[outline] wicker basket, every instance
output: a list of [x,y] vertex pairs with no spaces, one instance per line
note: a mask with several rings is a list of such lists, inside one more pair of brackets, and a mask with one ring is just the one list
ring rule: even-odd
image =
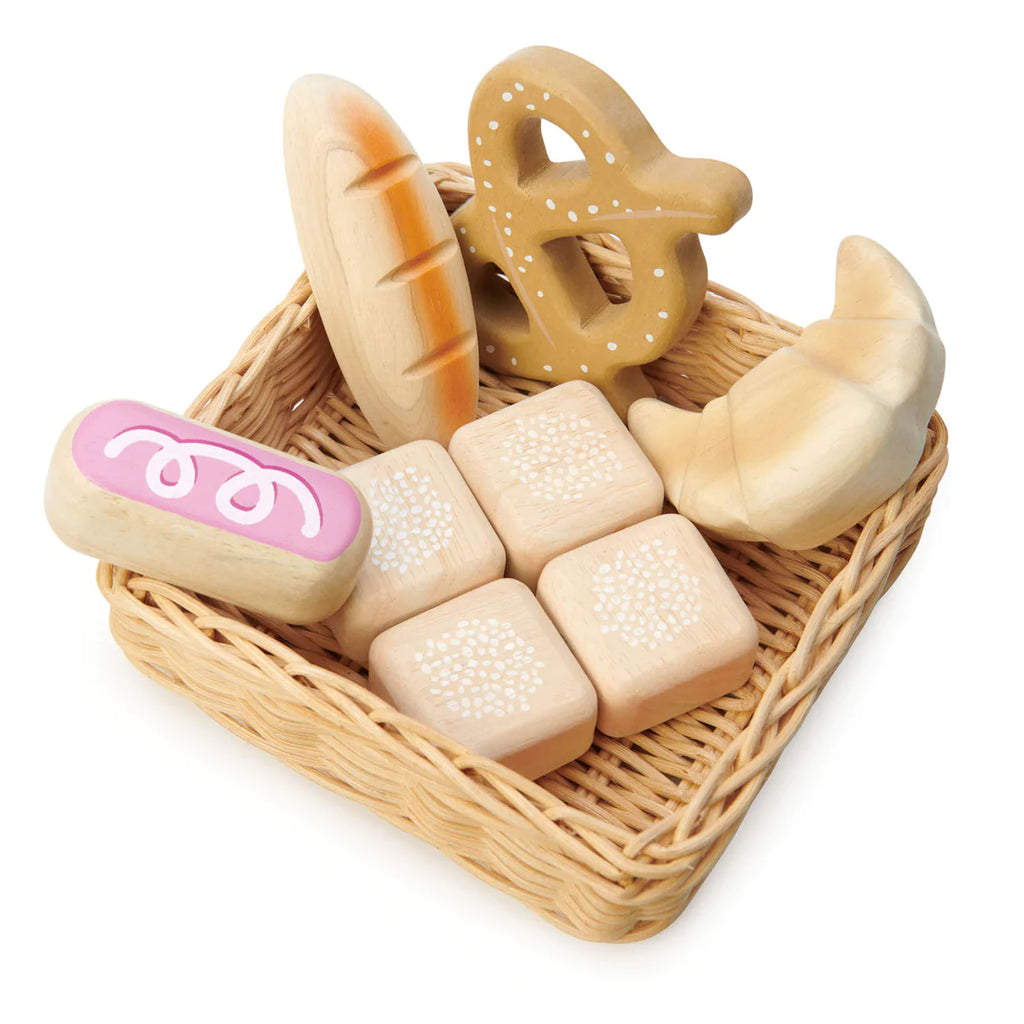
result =
[[[323,785],[367,805],[400,827],[425,839],[473,873],[516,897],[564,931],[590,940],[633,940],[656,934],[682,911],[725,847],[781,753],[881,596],[906,564],[917,543],[947,460],[945,427],[936,414],[922,459],[911,479],[859,526],[822,548],[798,553],[767,545],[710,540],[759,624],[760,647],[752,677],[739,691],[627,740],[599,736],[586,756],[534,783],[407,718],[368,692],[361,672],[342,659],[328,628],[285,626],[104,563],[98,581],[111,606],[111,631],[132,662],[151,678],[185,695],[224,726]],[[304,276],[253,333],[228,368],[200,394],[189,415],[330,467],[352,464],[381,450],[339,374]],[[687,408],[699,408],[773,350],[793,342],[800,329],[766,314],[741,296],[714,284],[686,343],[648,369],[659,395]],[[583,240],[590,259],[613,300],[627,298],[630,284],[629,263],[613,237]],[[481,373],[481,416],[536,392],[545,385],[486,373]],[[430,170],[450,211],[473,192],[465,167],[439,164]]]

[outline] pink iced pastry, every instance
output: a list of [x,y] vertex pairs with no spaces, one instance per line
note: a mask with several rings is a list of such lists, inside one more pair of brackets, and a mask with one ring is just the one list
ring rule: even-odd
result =
[[360,493],[340,475],[223,431],[132,401],[112,401],[89,408],[68,425],[54,452],[46,487],[46,513],[57,535],[76,550],[276,618],[294,622],[317,622],[341,606],[349,595],[370,541],[371,519]]

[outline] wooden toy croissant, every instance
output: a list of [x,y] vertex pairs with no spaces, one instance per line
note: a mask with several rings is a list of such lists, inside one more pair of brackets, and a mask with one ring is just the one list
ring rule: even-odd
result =
[[909,477],[920,457],[944,375],[944,354],[927,301],[912,277],[890,253],[866,237],[849,237],[840,246],[837,264],[836,302],[831,318],[811,324],[794,346],[774,352],[699,413],[680,410],[654,399],[640,399],[629,408],[628,426],[662,476],[668,497],[680,512],[703,525],[736,539],[765,541],[796,550],[818,546],[850,528],[891,495]]

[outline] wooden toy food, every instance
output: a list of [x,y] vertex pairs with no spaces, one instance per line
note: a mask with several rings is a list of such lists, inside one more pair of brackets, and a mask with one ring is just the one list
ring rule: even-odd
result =
[[849,237],[839,247],[835,305],[831,319],[812,323],[792,347],[781,349],[765,359],[697,414],[650,399],[639,400],[629,411],[629,427],[664,479],[667,495],[683,514],[734,539],[765,540],[797,551],[821,545],[855,524],[902,486],[919,460],[943,379],[944,354],[927,301],[909,273],[884,248],[864,237]]
[[668,514],[640,523],[553,559],[541,574],[537,595],[594,684],[599,698],[598,729],[605,734],[618,738],[640,732],[735,690],[748,680],[759,642],[756,622],[694,524],[678,514]]
[[[664,354],[689,329],[706,295],[707,269],[697,234],[724,233],[750,208],[751,192],[747,178],[738,169],[718,161],[682,158],[669,152],[622,88],[600,70],[570,53],[547,47],[531,47],[513,55],[486,74],[472,101],[469,123],[471,160],[478,193],[453,215],[473,291],[482,363],[501,372],[546,381],[589,380],[599,386],[623,418],[632,400],[654,394],[640,367]],[[631,260],[634,293],[627,304],[612,304],[596,278],[576,236],[596,232],[615,234],[624,242]],[[584,161],[555,163],[549,159],[542,136],[542,121],[550,121],[570,135],[585,156]]]
[[356,401],[379,436],[389,447],[425,437],[446,444],[455,429],[476,415],[478,368],[475,326],[468,283],[449,217],[419,158],[404,135],[380,105],[355,85],[327,76],[315,75],[298,79],[287,95],[284,124],[286,170],[296,228],[309,279],[329,340]]
[[[258,632],[242,611],[102,564],[97,581],[109,605],[112,636],[137,668],[308,778],[398,825],[569,934],[592,941],[639,941],[657,934],[681,914],[742,823],[788,743],[815,716],[809,711],[870,618],[885,617],[886,602],[876,600],[912,564],[947,465],[948,435],[941,417],[934,415],[920,464],[899,491],[868,516],[864,530],[852,531],[821,549],[800,552],[724,539],[713,545],[761,625],[761,646],[752,678],[737,694],[626,740],[598,734],[580,760],[533,783],[481,757],[460,754],[457,745],[382,703],[362,684],[366,676],[337,661],[337,645],[328,628],[296,629],[269,621]],[[318,326],[295,314],[309,299],[303,282],[284,295],[238,352],[203,390],[211,409],[226,411],[264,436],[285,437],[320,465],[366,457],[366,421],[357,407],[309,384],[331,357]],[[689,407],[725,392],[744,368],[798,339],[801,331],[731,290],[709,294],[690,344],[676,346],[658,367],[658,391]],[[518,398],[505,377],[481,375],[481,406],[494,410]],[[603,279],[620,272],[620,256],[607,235],[587,249]],[[437,185],[449,209],[462,202],[473,184],[458,172],[438,172]],[[874,736],[864,736],[864,748],[871,753]]]
[[286,622],[307,623],[321,620],[347,599],[370,543],[371,519],[358,490],[340,476],[256,443],[133,401],[112,401],[89,408],[72,420],[59,440],[51,462],[45,488],[45,509],[53,530],[68,546],[95,557]]
[[447,452],[435,442],[418,440],[344,469],[344,476],[359,488],[370,508],[373,520],[373,538],[369,554],[361,569],[351,598],[328,620],[344,655],[365,666],[372,640],[384,630],[416,614],[502,576],[505,565],[505,550]]
[[491,583],[408,620],[380,635],[371,646],[369,687],[400,711],[460,742],[471,751],[493,759],[532,779],[578,758],[592,743],[597,705],[594,688],[532,593],[523,584],[507,579]]
[[660,512],[664,496],[661,480],[604,397],[593,385],[579,381],[560,385],[461,427],[452,440],[449,452],[500,536],[508,555],[508,574],[534,587],[545,564],[556,555]]

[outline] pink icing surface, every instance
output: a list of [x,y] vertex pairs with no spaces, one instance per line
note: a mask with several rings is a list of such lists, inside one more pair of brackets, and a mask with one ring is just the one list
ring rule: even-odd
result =
[[93,484],[112,493],[317,561],[333,561],[349,546],[360,528],[362,511],[355,489],[342,477],[290,457],[260,449],[242,439],[133,401],[113,401],[96,407],[87,414],[72,437],[72,457],[79,470]]

